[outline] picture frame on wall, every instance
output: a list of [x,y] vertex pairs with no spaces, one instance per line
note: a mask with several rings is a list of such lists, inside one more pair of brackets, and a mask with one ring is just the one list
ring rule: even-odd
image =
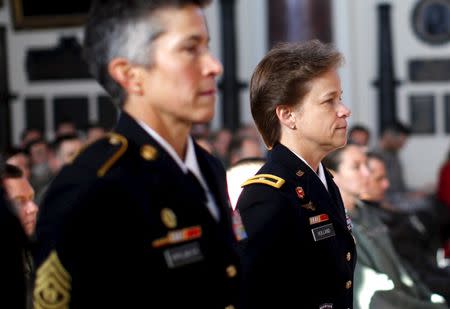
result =
[[74,27],[83,25],[86,20],[92,0],[62,1],[53,1],[51,6],[43,4],[41,1],[31,0],[11,0],[11,11],[13,19],[13,23],[16,30],[27,29]]

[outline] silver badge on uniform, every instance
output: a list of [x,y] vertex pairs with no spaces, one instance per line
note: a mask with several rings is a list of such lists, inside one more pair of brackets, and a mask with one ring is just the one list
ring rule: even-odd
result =
[[335,236],[335,231],[332,223],[328,223],[330,224],[323,225],[319,227],[317,227],[311,230],[315,241],[319,241],[327,238]]
[[172,248],[164,251],[164,255],[168,268],[174,268],[193,263],[201,261],[204,258],[202,253],[198,242],[194,242],[185,245]]

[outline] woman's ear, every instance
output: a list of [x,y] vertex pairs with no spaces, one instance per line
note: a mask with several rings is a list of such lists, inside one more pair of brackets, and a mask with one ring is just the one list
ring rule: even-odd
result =
[[140,76],[141,76],[140,72],[141,68],[134,65],[130,63],[127,59],[123,58],[115,58],[109,63],[108,67],[108,71],[112,78],[129,94],[141,95],[143,91],[142,82]]
[[295,129],[296,127],[295,120],[295,116],[293,113],[292,108],[286,105],[278,105],[276,108],[276,113],[279,120],[282,125],[287,127],[291,129]]

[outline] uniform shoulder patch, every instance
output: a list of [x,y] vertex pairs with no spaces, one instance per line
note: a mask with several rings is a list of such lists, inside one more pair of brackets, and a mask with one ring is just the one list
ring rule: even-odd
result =
[[269,174],[259,174],[250,178],[244,182],[241,186],[242,187],[252,184],[263,184],[271,186],[277,188],[281,188],[281,187],[285,182],[285,180],[275,175]]
[[110,144],[118,147],[117,151],[115,151],[113,155],[107,159],[99,169],[98,168],[97,175],[99,177],[103,177],[106,173],[113,165],[126,151],[128,147],[128,140],[123,136],[119,134],[115,133],[108,133],[107,136]]
[[39,309],[64,309],[69,307],[71,284],[71,277],[60,261],[56,251],[53,250],[43,264],[38,269],[36,273],[36,280],[33,294],[34,300],[34,308]]
[[78,155],[74,163],[86,166],[88,166],[94,170],[97,177],[103,177],[122,156],[124,155],[128,148],[128,140],[123,136],[119,134],[111,132],[106,135],[106,136],[84,148]]

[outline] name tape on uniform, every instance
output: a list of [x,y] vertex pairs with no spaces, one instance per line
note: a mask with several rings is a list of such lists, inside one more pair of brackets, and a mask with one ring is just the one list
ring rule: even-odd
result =
[[327,238],[335,236],[335,231],[332,223],[330,223],[319,227],[317,227],[311,230],[315,241],[319,241]]

